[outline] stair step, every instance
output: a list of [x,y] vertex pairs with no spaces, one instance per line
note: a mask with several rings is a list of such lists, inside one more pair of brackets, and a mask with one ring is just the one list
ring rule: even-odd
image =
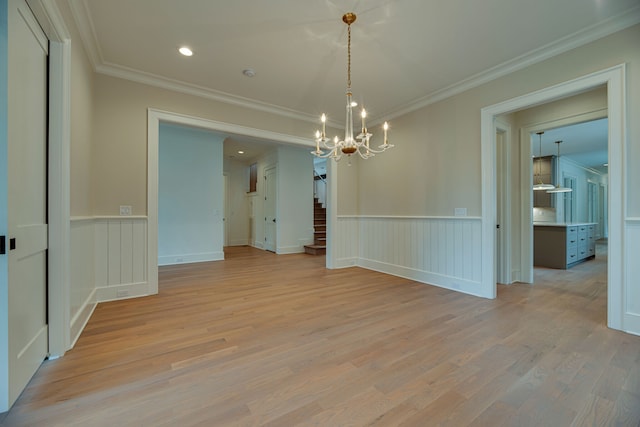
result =
[[326,245],[319,245],[313,244],[315,245],[305,245],[305,253],[312,255],[325,255],[326,253]]

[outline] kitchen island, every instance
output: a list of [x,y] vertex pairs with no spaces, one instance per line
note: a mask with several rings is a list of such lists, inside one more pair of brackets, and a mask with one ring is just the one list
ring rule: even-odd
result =
[[534,266],[563,269],[567,269],[578,263],[595,258],[596,223],[558,223],[534,222]]

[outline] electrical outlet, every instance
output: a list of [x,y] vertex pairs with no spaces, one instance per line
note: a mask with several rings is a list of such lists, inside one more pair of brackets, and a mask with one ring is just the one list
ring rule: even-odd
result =
[[117,298],[121,298],[129,296],[129,291],[125,289],[121,290],[117,290],[116,295]]
[[120,216],[128,216],[132,215],[132,207],[129,205],[121,205],[120,208]]
[[454,216],[467,216],[467,208],[454,208]]

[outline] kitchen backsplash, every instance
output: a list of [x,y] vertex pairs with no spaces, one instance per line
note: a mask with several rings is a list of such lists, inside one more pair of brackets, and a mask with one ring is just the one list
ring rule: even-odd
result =
[[555,208],[549,208],[533,207],[533,222],[556,222],[556,212]]

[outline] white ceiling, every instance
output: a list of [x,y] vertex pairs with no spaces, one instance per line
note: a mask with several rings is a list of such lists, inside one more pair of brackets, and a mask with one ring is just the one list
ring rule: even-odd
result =
[[[354,11],[358,17],[352,28],[352,83],[354,99],[367,108],[372,124],[404,113],[640,22],[640,0],[446,0],[334,0],[312,1],[273,0],[267,1],[245,0],[222,1],[198,0],[68,0],[94,67],[99,72],[315,122],[322,111],[327,112],[331,125],[343,127],[346,83],[346,26],[340,19],[345,12]],[[188,58],[178,54],[177,48],[187,44],[195,54]],[[252,78],[243,76],[242,69],[253,68],[257,74]],[[317,125],[310,123],[310,136]]]
[[543,156],[558,154],[558,145],[554,142],[561,141],[560,147],[560,155],[583,165],[606,173],[607,167],[603,165],[608,162],[608,119],[604,118],[587,122],[551,129],[547,129],[541,137],[536,134],[532,134],[532,152],[535,156],[539,155],[541,144]]

